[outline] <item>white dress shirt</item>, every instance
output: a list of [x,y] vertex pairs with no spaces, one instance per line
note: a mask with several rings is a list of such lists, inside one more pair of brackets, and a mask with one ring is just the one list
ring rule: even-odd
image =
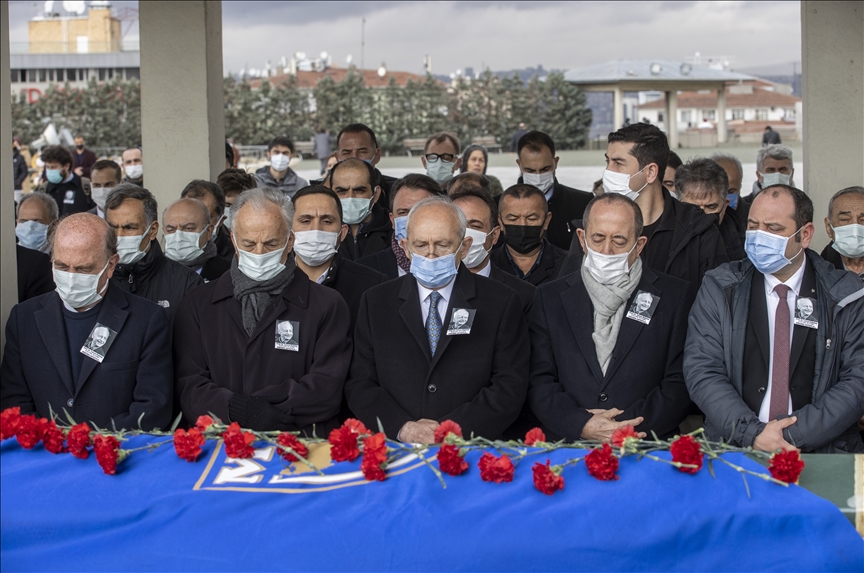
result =
[[[455,277],[449,284],[437,290],[441,296],[437,304],[438,311],[442,324],[442,332],[443,326],[447,324],[445,315],[452,293],[453,287],[455,283]],[[431,297],[432,290],[425,287],[418,282],[417,284],[422,317],[424,328],[426,324],[430,310]]]
[[409,273],[405,272],[397,263],[397,269],[398,277],[400,277],[404,276]]
[[[761,404],[759,412],[759,420],[764,423],[769,422],[770,401],[772,385],[774,344],[774,330],[775,316],[780,299],[778,294],[773,289],[782,282],[773,275],[767,273],[764,277],[764,286],[766,294],[770,346],[768,378],[765,395]],[[800,293],[806,264],[806,256],[801,266],[785,283],[791,289],[788,293],[786,302],[789,308],[790,324],[790,332],[789,339],[791,348],[794,329],[794,322],[796,298]],[[792,402],[790,393],[788,409],[788,414],[792,414]],[[790,367],[790,377],[792,372]]]
[[489,279],[490,275],[492,266],[491,257],[487,259],[487,263],[483,268],[476,272],[476,275],[483,276]]

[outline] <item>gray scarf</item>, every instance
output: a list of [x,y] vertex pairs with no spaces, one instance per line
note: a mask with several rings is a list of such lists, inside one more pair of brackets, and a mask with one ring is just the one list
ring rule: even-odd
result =
[[254,281],[239,270],[237,255],[233,258],[230,271],[234,290],[234,299],[240,302],[243,325],[249,337],[254,332],[262,316],[273,300],[291,283],[296,265],[292,253],[285,262],[285,269],[271,279],[263,281]]
[[584,264],[581,268],[581,276],[594,308],[594,321],[592,338],[595,345],[596,355],[602,371],[605,376],[616,343],[627,302],[641,280],[642,268],[641,258],[637,258],[631,267],[630,272],[615,283],[610,285],[603,285],[596,280]]
[[205,263],[217,255],[217,248],[214,242],[211,240],[206,243],[203,249],[203,253],[199,256],[189,261],[176,261],[191,270],[196,271],[204,266]]

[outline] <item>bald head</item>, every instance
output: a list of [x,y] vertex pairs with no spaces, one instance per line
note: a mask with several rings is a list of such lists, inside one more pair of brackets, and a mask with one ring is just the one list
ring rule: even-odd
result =
[[211,217],[209,209],[201,200],[192,198],[183,198],[174,202],[166,208],[163,214],[163,230],[166,234],[170,234],[178,230],[185,231],[200,232],[211,223]]
[[52,259],[55,269],[68,272],[87,274],[99,274],[107,264],[108,270],[103,278],[109,279],[118,260],[116,253],[117,243],[116,232],[101,217],[88,213],[77,213],[69,216],[61,220],[53,234]]

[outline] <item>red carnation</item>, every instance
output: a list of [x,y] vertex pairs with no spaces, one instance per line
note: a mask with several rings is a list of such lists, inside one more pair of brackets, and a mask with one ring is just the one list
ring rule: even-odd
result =
[[479,461],[478,465],[480,469],[481,479],[484,481],[499,483],[512,481],[515,469],[509,457],[505,454],[497,457],[486,451]]
[[46,424],[43,438],[43,445],[46,450],[54,454],[65,453],[68,451],[64,445],[65,437],[62,431],[57,427],[55,422],[52,420]]
[[117,464],[122,460],[120,448],[120,441],[113,436],[107,435],[97,434],[94,439],[94,449],[98,463],[102,468],[105,474],[112,475],[116,473]]
[[189,462],[195,462],[202,451],[202,447],[206,441],[200,430],[197,428],[192,428],[187,431],[179,428],[174,432],[174,445],[175,451],[179,457]]
[[201,432],[205,432],[207,430],[213,425],[214,421],[212,417],[208,415],[203,415],[198,417],[194,428]]
[[[309,454],[308,448],[293,434],[284,432],[277,437],[277,444],[284,447],[290,448],[302,457],[307,458]],[[300,460],[292,451],[282,449],[281,454],[284,460],[288,462],[295,462]]]
[[364,439],[364,450],[361,465],[361,469],[366,479],[370,481],[374,480],[383,481],[386,479],[386,473],[382,467],[386,464],[387,456],[387,448],[384,434],[379,432]]
[[543,431],[539,428],[535,427],[527,432],[525,438],[524,443],[528,446],[534,446],[537,442],[546,442],[546,437]]
[[638,439],[637,433],[632,425],[629,425],[615,430],[612,435],[611,440],[612,445],[616,447],[624,447],[625,441],[629,438],[634,438]]
[[13,407],[3,410],[0,414],[0,440],[5,440],[13,437],[16,435],[18,426],[20,419],[20,407]]
[[255,436],[250,432],[243,432],[237,422],[232,422],[222,435],[224,441],[226,454],[228,457],[236,459],[251,458],[254,452],[254,448],[250,445],[255,441]]
[[350,418],[343,423],[342,427],[345,428],[350,429],[351,432],[362,435],[363,434],[368,435],[372,433],[367,429],[363,423],[356,419]]
[[434,433],[434,443],[442,443],[449,434],[452,433],[459,438],[463,437],[462,430],[459,424],[450,420],[444,420],[436,429]]
[[358,443],[358,434],[353,431],[350,427],[343,425],[342,427],[332,430],[328,438],[331,448],[330,456],[332,460],[338,462],[355,460],[360,454]]
[[440,447],[437,457],[440,470],[445,473],[452,476],[457,476],[462,474],[468,469],[469,465],[460,454],[459,448],[450,444],[445,444]]
[[536,488],[544,494],[551,495],[564,488],[564,479],[560,474],[564,468],[551,468],[548,458],[546,464],[536,462],[532,468],[534,484]]
[[616,475],[619,465],[618,459],[614,454],[609,444],[604,443],[601,448],[596,448],[584,457],[590,475],[601,481],[609,481],[618,480],[619,476]]
[[22,447],[26,449],[31,449],[42,440],[47,424],[46,418],[37,418],[33,415],[25,415],[20,417],[16,433],[17,440]]
[[795,450],[788,450],[773,455],[770,460],[769,467],[770,472],[773,477],[788,484],[797,483],[800,475],[805,465],[804,461],[800,459],[799,451]]
[[701,446],[692,436],[684,435],[672,442],[670,446],[670,451],[673,461],[696,466],[691,468],[685,467],[677,468],[682,472],[693,474],[697,473],[701,468],[703,464],[703,454],[701,450]]
[[90,428],[87,423],[79,423],[71,428],[67,435],[67,443],[69,452],[75,457],[81,459],[86,459],[89,455],[87,448],[90,444]]

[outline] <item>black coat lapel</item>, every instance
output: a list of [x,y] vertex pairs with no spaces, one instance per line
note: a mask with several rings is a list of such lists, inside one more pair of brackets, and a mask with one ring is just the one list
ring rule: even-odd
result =
[[769,326],[768,319],[767,301],[765,291],[764,277],[761,273],[755,272],[752,277],[749,316],[750,325],[753,329],[762,354],[766,373],[769,371],[769,367],[771,355]]
[[[816,336],[816,330],[801,326],[794,326],[791,350],[789,371],[791,380],[806,342],[808,336],[812,335]],[[816,297],[816,285],[815,274],[810,264],[806,264],[805,270],[800,291],[800,296],[815,299]],[[819,317],[817,312],[817,320],[827,320],[823,317]],[[818,305],[816,308],[818,312]],[[792,319],[794,322],[794,315]]]
[[[460,264],[460,268],[453,287],[447,309],[442,317],[442,333],[435,354],[432,358],[429,371],[432,371],[446,350],[454,336],[449,336],[445,334],[448,326],[454,308],[476,308],[469,301],[475,297],[475,292],[474,275],[466,268]],[[470,334],[457,336],[472,336]]]
[[74,394],[74,387],[71,369],[71,360],[69,352],[65,326],[62,312],[63,304],[58,294],[53,294],[43,302],[43,308],[35,312],[35,320],[43,342],[54,365],[59,375],[70,394]]
[[420,307],[419,296],[416,281],[410,274],[396,280],[403,280],[399,295],[403,302],[399,310],[399,313],[403,320],[408,330],[414,337],[427,359],[427,363],[431,361],[431,354]]
[[562,304],[566,312],[568,322],[583,356],[595,378],[598,385],[602,383],[604,377],[599,363],[596,356],[596,347],[592,337],[594,324],[593,320],[594,310],[588,293],[583,284],[579,273],[574,273],[573,278],[568,280],[571,288],[561,293]]
[[[129,305],[125,299],[114,285],[110,285],[103,300],[96,323],[101,324],[116,332],[118,337],[125,322],[128,316],[128,312],[124,309]],[[76,398],[92,373],[99,364],[96,360],[85,357],[82,363],[81,369],[78,375],[78,380],[77,389],[75,393]],[[109,347],[108,353],[112,352]]]

